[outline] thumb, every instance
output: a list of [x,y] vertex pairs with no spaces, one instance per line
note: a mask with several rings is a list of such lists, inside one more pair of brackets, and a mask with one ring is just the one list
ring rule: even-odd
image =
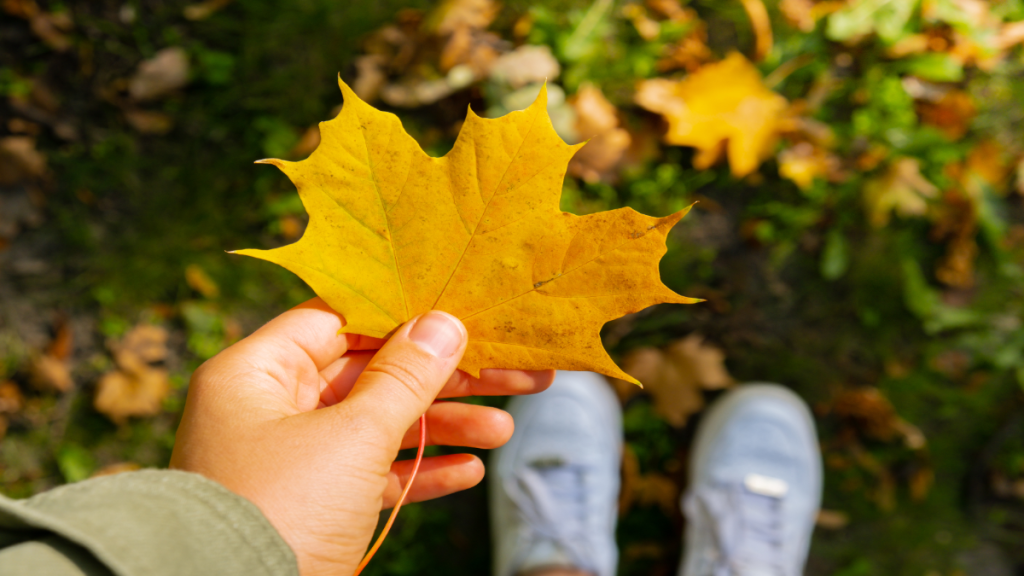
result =
[[363,420],[383,434],[389,442],[399,443],[408,429],[431,405],[457,367],[465,351],[468,335],[461,321],[446,312],[430,311],[408,322],[400,328],[374,356],[359,377],[347,399],[340,404],[352,416]]

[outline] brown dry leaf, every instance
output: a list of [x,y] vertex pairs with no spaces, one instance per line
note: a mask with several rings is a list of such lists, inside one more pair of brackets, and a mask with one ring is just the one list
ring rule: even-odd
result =
[[72,43],[66,34],[73,28],[73,21],[67,12],[60,12],[48,13],[42,11],[34,0],[4,0],[1,6],[4,12],[10,15],[27,20],[33,33],[52,49],[58,51],[66,51]]
[[153,58],[140,63],[134,76],[129,80],[128,89],[130,96],[137,101],[144,101],[157,99],[183,87],[188,83],[190,67],[187,53],[182,47],[170,47],[159,51]]
[[281,235],[284,239],[291,241],[296,240],[301,236],[305,228],[304,223],[294,216],[290,215],[286,215],[281,217],[278,222]]
[[128,472],[136,471],[142,469],[141,465],[133,462],[121,462],[117,463],[111,464],[102,467],[91,475],[90,478],[94,478],[113,475]]
[[923,465],[916,468],[909,478],[909,491],[912,500],[918,502],[922,501],[926,499],[934,483],[934,471],[929,465]]
[[703,408],[704,402],[701,390],[715,390],[730,387],[734,382],[724,366],[724,354],[720,349],[703,343],[703,337],[698,334],[691,334],[685,338],[672,342],[663,350],[644,348],[634,350],[623,359],[623,370],[641,382],[644,387],[643,392],[652,395],[654,411],[674,427],[684,427],[690,416]]
[[918,216],[926,214],[928,206],[926,199],[935,197],[939,190],[921,175],[919,160],[907,157],[903,157],[893,161],[883,174],[866,182],[863,189],[863,199],[869,222],[876,227],[883,227],[887,225],[893,212],[902,217]]
[[186,282],[189,287],[203,295],[206,298],[213,299],[219,297],[219,287],[203,268],[196,264],[192,264],[186,267],[185,274]]
[[827,530],[833,531],[842,529],[849,525],[850,520],[848,514],[844,512],[835,510],[822,509],[818,511],[815,523],[817,527]]
[[213,14],[230,4],[233,0],[205,0],[205,1],[189,5],[184,8],[183,13],[185,18],[192,21],[199,21],[207,19]]
[[150,416],[158,414],[163,400],[169,392],[169,387],[166,370],[148,368],[135,373],[117,371],[109,372],[101,377],[94,400],[94,408],[116,423],[122,423],[132,416]]
[[635,506],[649,506],[656,505],[669,517],[673,517],[678,509],[679,488],[673,480],[664,474],[656,473],[641,474],[638,457],[631,447],[626,443],[622,456],[622,484],[619,495],[619,514],[623,515]]
[[129,331],[121,341],[109,344],[118,368],[103,375],[99,382],[94,400],[95,409],[117,423],[123,423],[130,416],[150,416],[159,413],[162,402],[170,390],[167,370],[150,365],[166,358],[168,351],[166,345],[168,335],[165,329],[151,325],[139,325]]
[[548,46],[524,45],[511,52],[502,55],[495,60],[490,68],[489,75],[492,80],[503,82],[514,88],[519,88],[531,84],[554,80],[560,74],[561,68]]
[[591,183],[611,178],[613,170],[618,164],[631,144],[631,135],[619,126],[618,110],[604,96],[599,88],[591,84],[584,84],[570,102],[576,112],[576,131],[580,139],[590,141],[570,160],[569,173]]
[[956,191],[947,191],[943,196],[943,202],[933,212],[934,225],[930,233],[931,240],[938,241],[948,238],[946,252],[938,264],[936,270],[936,278],[948,286],[959,288],[971,288],[974,284],[975,263],[979,249],[976,239],[978,229],[977,212],[977,201]]
[[917,109],[922,121],[938,128],[951,139],[958,140],[965,135],[976,113],[976,107],[971,96],[962,90],[950,90],[934,102],[918,102]]
[[36,149],[36,143],[34,138],[30,136],[10,136],[0,138],[0,185],[11,185],[30,180],[43,178],[46,174],[47,160],[45,156]]
[[5,381],[0,384],[0,414],[11,414],[19,412],[22,408],[24,404],[24,399],[20,389],[13,381]]
[[661,79],[645,80],[639,84],[635,99],[640,106],[663,115],[670,125],[665,140],[670,144],[697,147],[694,166],[705,170],[719,160],[723,152],[727,153],[733,175],[740,179],[753,172],[764,158],[771,154],[776,141],[781,116],[788,104],[783,97],[766,88],[757,69],[739,53],[732,53],[724,61],[707,65],[680,81]]
[[920,429],[899,417],[889,400],[876,388],[861,387],[844,390],[833,402],[832,409],[836,415],[845,420],[858,432],[869,438],[885,442],[900,438],[906,447],[912,450],[923,450],[928,442]]
[[173,127],[173,119],[165,113],[153,111],[134,109],[129,109],[124,112],[125,118],[134,129],[143,134],[163,135],[169,132]]
[[66,392],[75,386],[71,375],[70,358],[73,351],[73,338],[70,326],[66,320],[62,318],[57,321],[55,336],[44,353],[36,355],[30,362],[30,373],[33,384],[41,390]]

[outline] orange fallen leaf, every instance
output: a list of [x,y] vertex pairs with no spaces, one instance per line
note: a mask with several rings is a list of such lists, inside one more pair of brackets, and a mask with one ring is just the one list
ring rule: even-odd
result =
[[35,356],[30,363],[30,372],[33,384],[39,389],[66,392],[75,386],[71,374],[70,357],[73,351],[73,337],[70,325],[65,319],[61,318],[57,323],[54,338],[44,352]]
[[639,84],[635,100],[640,106],[664,116],[670,125],[664,140],[670,144],[697,147],[694,165],[699,169],[706,169],[718,161],[724,150],[727,154],[733,175],[738,178],[748,176],[773,151],[781,116],[787,105],[786,99],[766,88],[757,69],[739,53],[732,53],[724,61],[707,65],[680,81],[661,79],[645,80]]
[[186,283],[192,288],[207,298],[213,299],[219,297],[219,287],[216,283],[203,268],[195,264],[191,264],[186,267],[185,273]]
[[920,102],[917,107],[919,115],[924,123],[937,127],[951,139],[956,140],[962,138],[966,133],[976,113],[976,107],[971,96],[962,90],[951,90],[934,102]]
[[873,226],[880,227],[887,225],[893,212],[903,217],[925,215],[928,205],[926,199],[935,197],[939,190],[921,175],[919,160],[907,157],[903,157],[894,161],[881,176],[871,179],[864,184],[863,197],[869,221]]
[[0,138],[0,184],[7,185],[12,185],[28,180],[41,178],[46,174],[47,161],[46,157],[36,149],[36,143],[35,138],[28,136],[9,136]]
[[122,423],[132,416],[151,416],[159,413],[163,400],[170,391],[167,370],[151,365],[164,360],[169,352],[166,346],[168,335],[165,329],[157,326],[143,324],[135,327],[120,340],[109,344],[118,368],[103,375],[100,379],[93,402],[95,409],[117,423]]
[[579,146],[566,145],[555,133],[546,110],[547,92],[544,88],[529,108],[497,119],[482,119],[470,111],[452,151],[440,159],[427,156],[394,116],[372,108],[341,82],[345,105],[337,118],[321,124],[321,144],[309,158],[298,163],[266,159],[293,179],[310,218],[305,234],[297,243],[273,250],[242,250],[237,252],[277,263],[297,274],[347,320],[343,331],[385,338],[402,323],[431,309],[444,310],[463,320],[470,337],[460,369],[477,376],[482,368],[591,370],[631,381],[608,356],[599,339],[600,328],[607,321],[661,302],[690,303],[696,300],[676,295],[661,282],[657,267],[668,231],[686,211],[662,218],[647,217],[627,208],[580,217],[558,210],[566,165]]

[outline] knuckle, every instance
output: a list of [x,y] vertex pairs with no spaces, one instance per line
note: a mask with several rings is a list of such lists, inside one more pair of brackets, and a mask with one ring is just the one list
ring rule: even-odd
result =
[[382,358],[368,367],[368,371],[375,372],[396,383],[403,392],[420,401],[428,402],[433,400],[434,392],[429,386],[430,374],[430,367],[425,365],[422,361],[406,358],[401,361],[397,361],[387,358]]

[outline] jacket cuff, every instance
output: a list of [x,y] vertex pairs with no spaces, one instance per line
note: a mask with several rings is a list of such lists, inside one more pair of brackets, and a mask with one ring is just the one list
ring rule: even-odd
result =
[[59,487],[26,500],[16,501],[0,498],[0,534],[0,541],[12,542],[36,536],[40,530],[50,532],[86,549],[118,576],[168,576],[184,574],[215,574],[227,576],[272,575],[299,575],[294,553],[255,505],[213,481],[194,473],[170,470],[144,470],[88,480]]

